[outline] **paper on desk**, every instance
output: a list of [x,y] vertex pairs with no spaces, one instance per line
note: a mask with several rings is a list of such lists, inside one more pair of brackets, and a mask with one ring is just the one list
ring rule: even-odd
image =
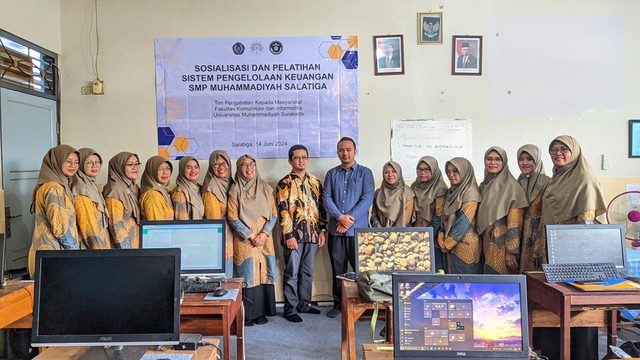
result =
[[191,354],[183,354],[168,353],[164,354],[146,354],[141,357],[140,360],[160,360],[164,359],[175,360],[189,360],[191,359],[193,355]]
[[213,293],[209,293],[205,296],[204,300],[236,300],[237,296],[238,296],[239,290],[237,289],[229,289],[227,294],[223,296],[217,297],[214,296]]

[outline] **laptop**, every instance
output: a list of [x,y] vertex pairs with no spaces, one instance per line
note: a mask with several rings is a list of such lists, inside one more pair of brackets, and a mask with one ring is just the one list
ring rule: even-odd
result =
[[460,358],[467,359],[508,359],[529,360],[529,341],[526,284],[525,275],[447,275],[416,273],[393,274],[394,346],[394,358],[403,360]]

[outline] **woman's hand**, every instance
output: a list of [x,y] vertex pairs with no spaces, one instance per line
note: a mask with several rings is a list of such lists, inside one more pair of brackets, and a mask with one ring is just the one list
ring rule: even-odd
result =
[[505,254],[505,263],[507,268],[512,271],[517,269],[518,267],[516,256],[512,254],[507,254],[509,253]]

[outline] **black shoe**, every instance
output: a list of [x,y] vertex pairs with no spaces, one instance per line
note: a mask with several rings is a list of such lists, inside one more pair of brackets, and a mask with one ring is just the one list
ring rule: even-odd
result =
[[244,324],[245,327],[254,326],[254,324],[255,324],[253,320],[246,320],[245,319]]
[[340,315],[341,313],[341,309],[337,308],[334,308],[328,312],[326,316],[330,318],[334,318]]
[[292,314],[290,315],[285,315],[284,317],[289,321],[295,323],[299,323],[303,321],[303,319],[297,314]]
[[321,311],[318,309],[311,307],[309,307],[309,308],[303,311],[298,310],[299,313],[318,314],[321,314]]
[[263,325],[268,323],[268,319],[264,316],[258,317],[260,318],[255,319],[255,324],[259,325]]

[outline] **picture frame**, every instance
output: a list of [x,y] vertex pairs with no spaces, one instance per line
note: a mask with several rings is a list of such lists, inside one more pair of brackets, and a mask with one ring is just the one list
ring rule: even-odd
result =
[[443,44],[443,12],[420,12],[418,15],[418,44],[423,45]]
[[453,37],[452,54],[452,75],[471,75],[482,76],[482,36],[454,35]]
[[373,36],[374,50],[374,63],[375,75],[401,75],[405,73],[404,60],[404,56],[403,35],[384,35],[380,36]]
[[640,120],[629,120],[629,138],[628,142],[629,154],[628,158],[640,158]]

